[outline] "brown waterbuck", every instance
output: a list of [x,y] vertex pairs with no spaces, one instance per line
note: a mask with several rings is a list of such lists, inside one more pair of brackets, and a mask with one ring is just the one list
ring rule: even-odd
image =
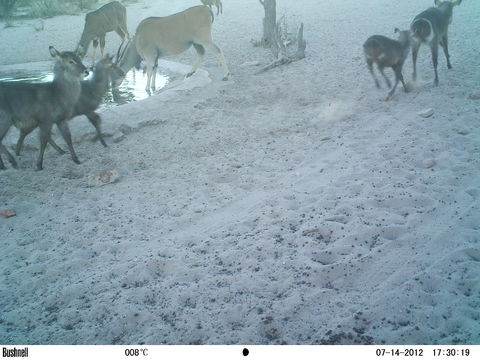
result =
[[461,4],[462,0],[446,1],[435,0],[436,7],[432,7],[422,12],[415,17],[411,25],[411,30],[413,42],[412,46],[413,66],[413,80],[416,80],[417,76],[416,64],[418,52],[421,44],[425,44],[430,45],[435,75],[434,83],[437,87],[439,82],[437,70],[438,60],[438,45],[442,45],[447,61],[447,67],[451,69],[450,57],[448,49],[448,28],[452,20],[453,7]]
[[100,51],[102,58],[104,53],[106,33],[114,31],[119,35],[123,42],[125,34],[129,40],[130,36],[127,28],[126,19],[126,9],[119,1],[114,1],[104,5],[98,9],[87,14],[85,18],[85,24],[79,44],[83,50],[80,54],[82,59],[86,55],[90,42],[93,42],[93,61],[95,61],[96,50],[100,41]]
[[[91,77],[81,82],[81,93],[79,98],[74,107],[71,117],[85,115],[96,130],[97,136],[103,146],[108,147],[101,132],[101,118],[95,111],[102,102],[109,88],[110,82],[110,72],[114,66],[112,59],[113,57],[108,56],[98,61],[95,66]],[[20,129],[20,136],[17,143],[16,150],[16,155],[19,156],[25,138],[34,128],[24,129]],[[64,153],[62,149],[50,138],[50,144],[56,148],[60,153]]]
[[146,62],[147,80],[146,91],[150,94],[150,89],[155,90],[155,77],[158,65],[158,60],[162,57],[179,54],[187,50],[193,45],[197,53],[197,59],[187,77],[195,73],[205,54],[206,49],[211,50],[217,54],[223,69],[223,80],[228,80],[229,72],[222,50],[213,43],[211,32],[213,18],[213,14],[208,7],[200,5],[185,10],[179,13],[164,17],[150,17],[141,21],[131,42],[127,46],[118,66],[122,71],[111,79],[118,86],[128,70],[140,63],[142,59]]
[[[30,131],[36,127],[40,128],[40,149],[37,164],[37,170],[43,169],[43,158],[45,149],[48,141],[53,147],[57,148],[50,137],[51,127],[56,123],[69,148],[73,161],[79,163],[78,159],[73,148],[70,131],[66,120],[72,116],[73,107],[77,102],[81,93],[81,82],[88,73],[77,54],[70,52],[60,52],[50,45],[49,49],[52,57],[56,58],[53,81],[48,83],[42,83],[0,82],[0,154],[5,154],[12,166],[17,167],[16,161],[1,142],[11,126],[15,125],[18,129]],[[4,164],[0,155],[0,169],[5,169]]]
[[[410,49],[410,30],[400,31],[397,27],[394,32],[400,34],[397,41],[381,35],[375,35],[370,37],[363,45],[365,57],[369,70],[373,77],[377,88],[380,88],[380,84],[374,73],[373,67],[373,63],[377,64],[378,69],[384,78],[388,86],[391,90],[385,100],[389,100],[393,95],[400,80],[406,93],[408,91],[402,75],[402,69]],[[392,89],[390,81],[384,72],[384,67],[391,67],[395,74],[395,83]]]
[[217,10],[217,15],[218,17],[219,13],[223,13],[223,6],[221,0],[201,0],[202,3],[212,9],[213,6],[216,6]]

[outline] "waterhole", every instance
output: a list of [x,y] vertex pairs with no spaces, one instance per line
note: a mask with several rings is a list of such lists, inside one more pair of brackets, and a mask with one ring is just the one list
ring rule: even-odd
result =
[[[109,90],[106,94],[103,102],[100,106],[100,108],[108,108],[127,103],[144,99],[149,96],[145,90],[147,77],[143,73],[142,71],[129,71],[121,85],[113,91]],[[31,71],[17,71],[19,72],[0,73],[0,82],[7,81],[12,82],[41,83],[49,82],[53,80],[53,73],[50,71],[29,72]],[[171,80],[171,76],[166,73],[157,72],[156,83],[157,91],[165,87]],[[90,75],[85,78],[86,82],[93,75],[90,71]]]

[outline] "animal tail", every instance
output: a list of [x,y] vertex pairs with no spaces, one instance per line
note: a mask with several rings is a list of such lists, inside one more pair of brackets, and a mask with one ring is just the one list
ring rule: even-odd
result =
[[412,36],[415,37],[423,42],[428,40],[427,39],[431,36],[432,29],[430,21],[421,18],[416,20],[412,23],[411,28]]

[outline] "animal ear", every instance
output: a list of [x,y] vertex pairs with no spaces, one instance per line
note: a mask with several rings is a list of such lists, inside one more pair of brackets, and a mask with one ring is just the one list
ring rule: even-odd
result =
[[53,46],[49,46],[49,50],[52,57],[60,56],[61,55],[60,52],[57,51]]
[[455,6],[457,6],[461,4],[462,0],[457,0],[452,4]]
[[436,6],[439,6],[440,1],[439,0],[435,0],[434,2]]
[[399,33],[400,31],[400,29],[399,28],[395,28],[394,31],[394,33]]

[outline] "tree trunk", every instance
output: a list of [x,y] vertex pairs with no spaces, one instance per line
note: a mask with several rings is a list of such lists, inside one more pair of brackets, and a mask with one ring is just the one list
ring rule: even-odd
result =
[[270,47],[276,43],[275,39],[276,23],[277,23],[276,16],[276,0],[259,0],[263,7],[265,12],[265,16],[263,20],[263,38],[262,40],[264,47]]

